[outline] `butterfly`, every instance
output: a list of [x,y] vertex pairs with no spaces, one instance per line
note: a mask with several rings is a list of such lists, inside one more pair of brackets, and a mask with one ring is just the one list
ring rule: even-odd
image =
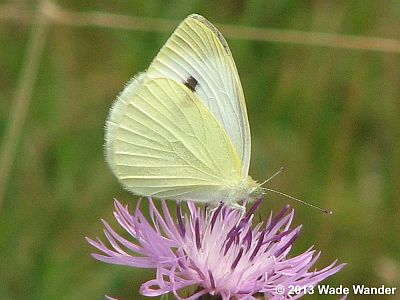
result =
[[237,69],[227,42],[219,31],[201,15],[191,14],[179,25],[161,49],[146,71],[137,75],[129,81],[111,108],[106,125],[105,140],[106,158],[114,174],[127,190],[137,195],[176,200],[187,200],[206,203],[216,203],[223,202],[233,207],[241,207],[238,202],[245,199],[253,199],[262,192],[261,185],[248,175],[250,162],[251,142],[249,124],[244,95]]

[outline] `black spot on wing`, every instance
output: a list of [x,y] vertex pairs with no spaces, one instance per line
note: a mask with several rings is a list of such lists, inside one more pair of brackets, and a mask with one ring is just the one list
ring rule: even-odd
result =
[[196,89],[198,85],[198,81],[192,76],[190,76],[184,83],[184,85],[188,88],[193,92],[195,92]]

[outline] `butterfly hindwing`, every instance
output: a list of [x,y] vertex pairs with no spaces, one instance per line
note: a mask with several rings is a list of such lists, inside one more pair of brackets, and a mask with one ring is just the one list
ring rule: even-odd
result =
[[166,78],[155,79],[144,82],[145,75],[141,75],[130,83],[120,95],[110,114],[106,132],[106,148],[108,161],[113,171],[125,187],[136,194],[161,198],[182,199],[190,199],[200,201],[211,201],[221,197],[221,191],[231,184],[240,182],[242,178],[242,167],[241,162],[228,136],[219,123],[193,91],[182,83]]

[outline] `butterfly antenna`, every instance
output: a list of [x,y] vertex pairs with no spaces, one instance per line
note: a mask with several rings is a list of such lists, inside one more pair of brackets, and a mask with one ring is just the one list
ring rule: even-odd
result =
[[261,186],[267,183],[282,172],[284,169],[284,167],[281,167],[278,171],[274,173],[271,177],[262,182],[260,185]]
[[278,191],[273,189],[267,188],[263,188],[263,190],[272,192],[291,199],[299,202],[303,204],[316,209],[326,214],[332,214],[334,213],[330,210],[327,210],[314,205],[299,199],[284,193]]

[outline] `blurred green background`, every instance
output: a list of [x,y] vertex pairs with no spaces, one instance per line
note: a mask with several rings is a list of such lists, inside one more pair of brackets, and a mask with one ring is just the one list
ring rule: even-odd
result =
[[[399,39],[400,1],[394,1],[185,1],[56,1],[59,8],[74,13],[99,12],[146,18],[150,25],[161,19],[169,20],[170,25],[146,31],[134,22],[129,24],[138,30],[103,26],[77,26],[47,2],[47,13],[55,18],[39,17],[39,21],[47,21],[48,25],[32,26],[39,3],[21,0],[4,2],[0,5],[0,137],[3,168],[0,205],[0,299],[102,299],[105,293],[123,299],[143,299],[138,294],[139,285],[153,277],[153,270],[142,270],[104,264],[89,256],[93,250],[83,237],[102,236],[101,217],[115,224],[112,215],[114,197],[133,206],[137,199],[122,189],[105,164],[103,149],[104,124],[111,104],[126,82],[137,72],[145,70],[178,23],[192,12],[200,13],[214,23],[231,25]],[[341,48],[342,40],[337,40],[338,47],[257,41],[252,37],[235,36],[235,30],[226,35],[234,56],[245,92],[253,140],[251,175],[262,182],[282,166],[287,170],[270,183],[270,187],[334,211],[332,217],[271,193],[262,205],[260,216],[264,218],[271,209],[278,210],[287,203],[296,208],[295,224],[305,224],[293,251],[294,255],[313,245],[323,252],[317,266],[322,267],[337,259],[348,264],[342,271],[324,282],[333,285],[400,286],[400,89],[400,68],[398,40],[396,52]],[[4,145],[10,128],[22,126],[21,135],[14,134],[15,146],[4,158]],[[18,98],[23,99],[14,120],[12,110]],[[81,23],[93,21],[89,15],[82,15]],[[26,61],[30,54],[37,68]],[[378,299],[382,296],[367,296],[362,299]],[[396,295],[384,299],[399,299],[399,290]],[[305,298],[318,300],[322,296],[310,296]],[[6,161],[13,162],[8,171]]]

